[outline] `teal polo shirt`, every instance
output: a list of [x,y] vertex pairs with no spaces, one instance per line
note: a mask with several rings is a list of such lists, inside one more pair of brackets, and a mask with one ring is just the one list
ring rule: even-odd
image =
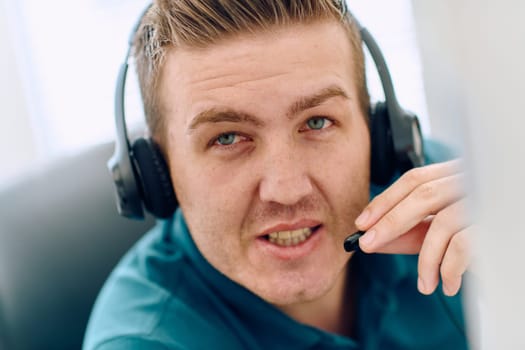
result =
[[[356,253],[350,262],[357,271],[357,310],[355,339],[334,334],[297,322],[247,289],[231,280],[210,265],[195,246],[180,209],[171,220],[161,221],[130,250],[114,270],[101,291],[91,316],[83,346],[84,350],[187,349],[277,349],[384,349],[388,350],[433,349],[467,349],[461,295],[446,298],[439,289],[430,296],[421,295],[417,290],[417,256],[389,255]],[[372,188],[372,194],[381,190]]]

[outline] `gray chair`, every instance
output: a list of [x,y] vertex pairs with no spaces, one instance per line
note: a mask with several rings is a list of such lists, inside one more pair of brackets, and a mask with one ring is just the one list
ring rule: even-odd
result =
[[144,222],[136,222],[119,217],[116,210],[111,179],[105,165],[113,150],[113,145],[105,144],[93,148],[77,155],[57,161],[35,172],[0,191],[0,349],[32,350],[37,349],[80,349],[84,332],[93,303],[105,279],[123,254],[154,222],[150,219]]

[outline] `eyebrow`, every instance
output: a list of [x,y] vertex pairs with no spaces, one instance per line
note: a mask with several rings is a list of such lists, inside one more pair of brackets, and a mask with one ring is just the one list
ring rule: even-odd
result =
[[199,113],[192,121],[189,127],[189,130],[195,130],[199,125],[207,123],[233,122],[231,123],[247,122],[252,124],[256,126],[264,126],[264,122],[257,118],[247,113],[242,112],[227,108],[211,108]]
[[310,96],[302,97],[291,106],[287,112],[287,116],[290,118],[297,114],[301,112],[318,106],[329,99],[335,97],[341,97],[347,99],[349,99],[348,95],[345,92],[341,87],[334,85],[322,89],[317,93]]
[[[243,112],[228,108],[218,108],[214,107],[203,111],[197,114],[193,119],[189,127],[189,131],[193,131],[200,125],[207,123],[231,122],[233,123],[246,122],[254,125],[260,127],[265,125],[264,121],[248,113]],[[342,97],[349,100],[349,97],[341,87],[334,85],[331,86],[327,87],[312,95],[302,97],[290,106],[286,114],[288,118],[292,118],[295,115],[301,112],[318,106],[327,100],[334,97]]]

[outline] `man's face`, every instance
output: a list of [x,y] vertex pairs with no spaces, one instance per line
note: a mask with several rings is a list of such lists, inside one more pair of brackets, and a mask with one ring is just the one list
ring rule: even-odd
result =
[[175,189],[194,241],[203,255],[216,269],[269,302],[279,306],[314,300],[327,293],[341,277],[349,257],[342,247],[344,238],[355,231],[354,220],[368,200],[369,182],[369,135],[365,117],[359,107],[352,52],[345,30],[336,22],[322,22],[315,24],[291,26],[262,33],[231,38],[204,49],[180,49],[167,55],[160,90],[164,116],[167,120],[167,156]]

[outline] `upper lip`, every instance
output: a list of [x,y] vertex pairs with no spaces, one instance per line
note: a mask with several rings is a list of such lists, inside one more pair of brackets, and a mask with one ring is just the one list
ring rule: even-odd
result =
[[279,223],[264,230],[257,236],[265,236],[271,233],[276,232],[287,231],[291,231],[303,228],[308,228],[318,226],[322,224],[319,220],[309,219],[302,219],[292,222],[294,223]]

